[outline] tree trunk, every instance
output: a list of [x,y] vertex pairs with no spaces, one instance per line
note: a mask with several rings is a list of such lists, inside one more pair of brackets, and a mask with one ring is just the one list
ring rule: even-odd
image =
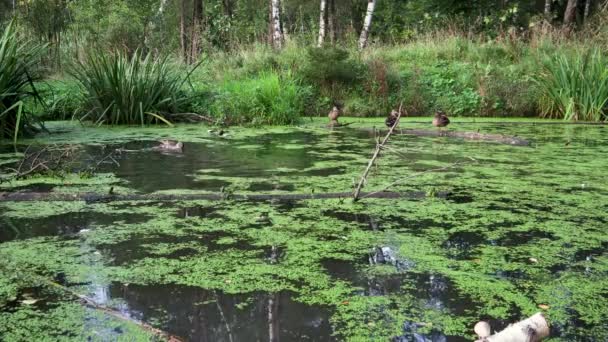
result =
[[587,0],[585,1],[584,14],[584,21],[586,22],[588,17],[589,17],[591,11],[592,1],[593,0]]
[[157,17],[158,15],[159,17],[163,15],[165,11],[167,4],[169,0],[161,0],[159,6],[157,13]]
[[323,44],[325,39],[326,31],[326,22],[327,14],[326,16],[327,1],[325,0],[321,0],[320,3],[320,14],[319,29],[318,42],[317,46],[321,48]]
[[223,0],[223,4],[224,14],[229,17],[232,17],[233,13],[233,8],[232,1],[230,0]]
[[193,21],[191,39],[191,62],[195,62],[198,58],[200,53],[200,46],[202,29],[203,9],[203,0],[194,0],[193,9]]
[[376,0],[368,0],[368,4],[365,18],[359,41],[359,49],[363,49],[367,46],[370,28],[371,27],[372,19],[376,4]]
[[283,41],[283,36],[281,28],[280,11],[280,0],[271,0],[272,20],[272,39],[273,47],[277,49],[281,49]]
[[331,44],[333,45],[336,43],[337,35],[337,22],[336,11],[335,0],[329,0],[329,17],[328,15],[329,35]]
[[552,0],[545,0],[544,13],[545,16],[547,20],[550,20],[551,18]]
[[186,0],[180,0],[180,42],[181,54],[183,62],[189,63],[188,54],[188,49],[186,37],[186,27],[185,4]]
[[570,25],[574,23],[576,19],[576,13],[578,2],[578,0],[568,0],[564,16],[564,23],[568,25]]

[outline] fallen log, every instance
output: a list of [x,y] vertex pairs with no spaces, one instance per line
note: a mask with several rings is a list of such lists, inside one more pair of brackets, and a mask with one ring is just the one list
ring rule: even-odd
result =
[[478,322],[474,329],[479,338],[476,342],[539,342],[550,335],[549,325],[542,313],[536,313],[536,314],[524,320],[509,326],[502,331],[493,335],[491,335],[490,325],[486,322]]
[[[459,138],[468,140],[472,140],[492,142],[517,146],[530,146],[530,141],[519,137],[496,134],[490,134],[475,132],[452,131],[444,130],[432,130],[410,129],[395,129],[392,134],[407,135],[434,137],[440,137]],[[376,132],[372,129],[363,129],[370,132]],[[380,133],[384,133],[381,130]]]
[[[34,192],[19,191],[21,192],[0,192],[0,202],[63,201],[84,201],[88,203],[98,203],[128,201],[150,201],[163,202],[184,201],[207,200],[213,201],[230,200],[257,201],[294,201],[318,199],[345,199],[352,196],[351,192],[322,193],[314,194],[289,193],[279,194],[242,194],[220,193],[178,194],[122,194],[74,193]],[[426,192],[417,191],[415,192],[379,192],[361,193],[361,197],[369,198],[388,199],[404,198],[407,199],[421,199],[427,196]],[[448,196],[449,192],[441,192],[435,196],[444,198]]]

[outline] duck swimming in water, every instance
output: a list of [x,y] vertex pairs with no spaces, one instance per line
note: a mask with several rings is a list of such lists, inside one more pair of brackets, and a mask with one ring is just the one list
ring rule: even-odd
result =
[[448,126],[450,123],[450,121],[447,115],[442,110],[438,110],[435,114],[434,118],[432,122],[433,126],[437,127],[439,128]]
[[390,128],[394,126],[397,121],[398,115],[399,117],[399,112],[395,110],[392,110],[388,117],[386,118],[385,122],[386,126]]

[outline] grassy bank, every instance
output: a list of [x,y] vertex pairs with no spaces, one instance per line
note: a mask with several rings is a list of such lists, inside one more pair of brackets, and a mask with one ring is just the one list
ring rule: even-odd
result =
[[[400,45],[376,45],[361,53],[353,46],[312,48],[309,43],[293,38],[280,52],[261,44],[245,46],[230,52],[210,52],[179,91],[185,91],[189,100],[179,110],[207,115],[235,124],[293,124],[302,116],[324,116],[335,102],[343,104],[345,115],[360,117],[383,116],[402,101],[411,116],[429,116],[435,109],[442,109],[454,116],[481,117],[548,117],[561,119],[602,121],[606,119],[608,94],[608,75],[605,71],[606,51],[589,47],[602,40],[604,29],[593,35],[582,32],[571,34],[545,26],[531,30],[524,36],[505,36],[490,40],[480,36],[467,35],[461,32],[435,32]],[[63,119],[76,114],[82,118],[90,107],[76,93],[86,91],[68,76],[61,76],[43,86],[47,106],[39,106],[38,111],[44,119]],[[113,97],[117,102],[130,94],[118,91]],[[186,74],[185,68],[177,65],[172,70]],[[179,64],[164,59],[163,64]]]

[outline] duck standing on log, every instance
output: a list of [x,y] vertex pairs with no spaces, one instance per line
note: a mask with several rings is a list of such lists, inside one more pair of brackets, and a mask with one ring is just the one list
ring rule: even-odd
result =
[[386,119],[385,122],[386,126],[390,128],[394,126],[397,121],[398,115],[399,117],[399,112],[395,110],[392,110],[389,115]]
[[331,127],[335,127],[340,126],[338,119],[342,113],[342,105],[336,102],[333,107],[331,111],[329,112],[328,117],[330,120],[329,126]]
[[433,126],[440,128],[448,126],[450,123],[450,121],[447,115],[442,110],[438,110],[435,114],[434,118],[432,122]]

